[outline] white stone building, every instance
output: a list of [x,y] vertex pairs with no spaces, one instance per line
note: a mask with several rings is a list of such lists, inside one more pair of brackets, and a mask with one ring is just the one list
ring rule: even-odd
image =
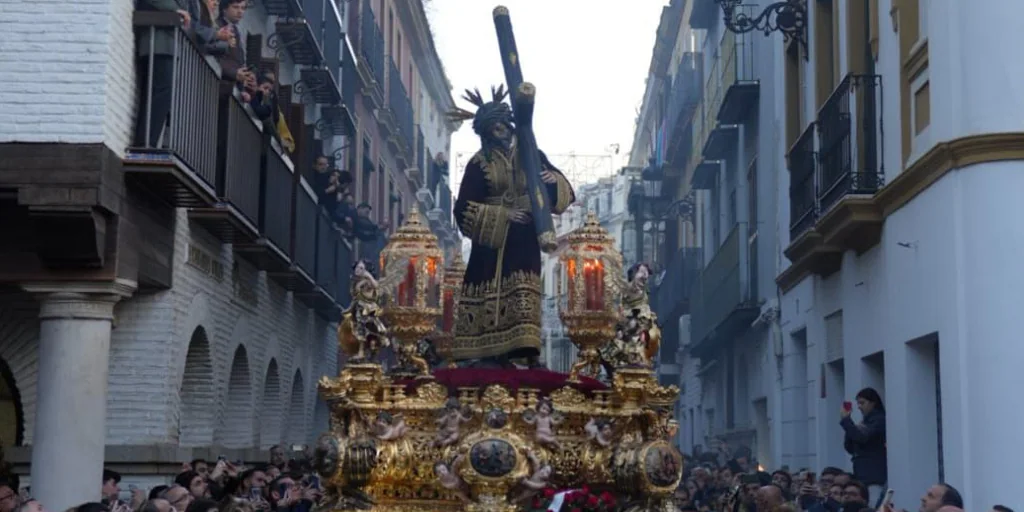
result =
[[[282,114],[297,144],[294,152],[285,151],[237,94],[218,98],[220,66],[184,37],[177,13],[137,13],[129,0],[107,0],[74,6],[74,13],[44,2],[0,6],[0,32],[17,37],[0,48],[1,95],[7,105],[0,119],[0,334],[0,443],[34,496],[52,511],[98,500],[104,466],[124,473],[123,486],[164,484],[192,458],[265,461],[271,444],[308,444],[328,425],[329,411],[317,394],[317,379],[338,372],[336,322],[347,303],[352,246],[322,213],[316,193],[305,176],[318,155],[332,155],[337,166],[357,171],[356,195],[400,214],[421,186],[427,146],[444,152],[452,127],[429,125],[429,141],[412,120],[435,118],[445,109],[446,79],[433,49],[421,4],[402,3],[386,25],[390,51],[385,52],[383,3],[279,0],[252,1],[240,26],[247,64],[277,74]],[[135,36],[149,37],[151,26],[175,35],[171,113],[159,144],[133,140],[136,119],[144,119],[137,91]],[[411,93],[426,90],[434,103],[410,101]],[[386,72],[404,58],[404,72]],[[39,18],[53,22],[40,32]]]
[[838,424],[840,404],[865,387],[875,387],[886,402],[889,485],[909,501],[941,479],[962,491],[967,509],[986,509],[998,501],[1019,509],[1024,503],[1014,491],[1016,470],[1008,455],[1024,451],[1024,441],[1016,429],[1023,415],[1006,383],[1016,382],[1024,349],[1016,340],[1017,321],[1013,299],[1003,300],[1021,278],[1011,261],[1022,240],[1013,223],[1022,158],[1019,94],[1024,72],[1002,60],[1007,48],[1020,47],[1021,34],[998,29],[991,16],[1009,19],[1024,13],[1024,4],[1000,0],[978,4],[946,0],[872,1],[856,7],[847,2],[812,2],[809,58],[790,57],[778,46],[774,59],[787,73],[774,100],[788,107],[778,122],[790,143],[790,180],[777,186],[785,245],[780,267],[783,415],[778,424],[785,432],[780,454],[784,463],[849,466]]

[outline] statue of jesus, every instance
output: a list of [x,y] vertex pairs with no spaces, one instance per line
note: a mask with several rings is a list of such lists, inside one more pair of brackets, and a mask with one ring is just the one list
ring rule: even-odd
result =
[[[473,131],[480,137],[482,147],[467,164],[454,209],[455,218],[462,233],[472,240],[472,251],[466,268],[452,348],[452,358],[465,366],[510,368],[515,360],[525,360],[530,367],[538,365],[541,343],[541,250],[531,216],[526,177],[516,155],[512,110],[506,102],[503,88],[492,89],[492,99],[486,102],[478,91],[468,91],[464,98],[478,107],[475,113],[460,109],[451,114],[454,119],[472,120]],[[551,199],[550,214],[559,214],[565,211],[576,198],[566,177],[541,153],[541,178]]]

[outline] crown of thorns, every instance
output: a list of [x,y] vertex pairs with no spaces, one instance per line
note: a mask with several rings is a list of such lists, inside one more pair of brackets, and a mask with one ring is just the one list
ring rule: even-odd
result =
[[479,134],[484,134],[491,124],[498,121],[512,123],[512,112],[510,108],[504,101],[508,94],[503,85],[491,88],[491,101],[485,100],[479,89],[465,90],[462,98],[476,107],[475,112],[457,107],[448,113],[446,117],[455,122],[473,120],[474,131]]

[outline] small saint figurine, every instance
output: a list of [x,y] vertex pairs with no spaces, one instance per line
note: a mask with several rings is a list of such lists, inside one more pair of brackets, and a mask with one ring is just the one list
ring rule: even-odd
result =
[[434,447],[445,447],[450,446],[458,442],[460,434],[461,425],[471,419],[471,415],[466,411],[463,410],[457,398],[451,397],[446,401],[444,409],[441,415],[436,421],[440,428],[434,442]]
[[619,314],[620,318],[616,328],[616,336],[602,347],[602,359],[606,372],[625,366],[649,368],[652,364],[660,346],[661,334],[657,322],[657,315],[651,310],[648,299],[647,285],[651,269],[644,263],[637,263],[629,269],[625,280],[618,283],[622,288],[622,307]]
[[529,451],[528,456],[531,466],[531,473],[529,477],[525,477],[520,480],[519,484],[520,492],[513,502],[520,503],[526,501],[548,486],[548,481],[550,478],[553,470],[550,465],[542,461],[533,453]]
[[[452,469],[455,463],[450,466],[443,461],[439,461],[434,466],[435,472],[442,487],[453,492],[459,499],[465,503],[471,502],[469,494],[469,487],[466,482],[455,473]],[[459,459],[460,458],[456,458],[456,463]]]
[[535,425],[535,438],[537,442],[543,446],[557,450],[561,450],[561,446],[556,437],[553,428],[563,420],[555,411],[554,407],[550,399],[545,397],[540,399],[536,406],[536,413],[525,415],[523,419],[528,423]]
[[374,434],[377,439],[384,441],[397,440],[404,436],[407,432],[408,428],[404,420],[401,416],[392,416],[388,411],[381,411],[376,418],[374,426]]
[[614,440],[614,434],[611,422],[605,419],[601,419],[591,418],[585,426],[585,431],[589,439],[600,447],[607,448],[611,446]]
[[353,266],[353,276],[351,288],[352,304],[344,313],[338,331],[338,340],[343,351],[348,354],[351,362],[358,363],[373,359],[380,349],[391,345],[388,331],[381,318],[382,309],[379,303],[380,295],[380,286],[372,273],[371,264],[365,260],[359,260]]

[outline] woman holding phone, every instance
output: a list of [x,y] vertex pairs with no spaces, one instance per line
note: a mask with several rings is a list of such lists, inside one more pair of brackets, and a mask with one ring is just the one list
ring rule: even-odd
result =
[[869,387],[861,390],[856,396],[856,403],[862,415],[862,421],[855,424],[851,418],[852,403],[846,401],[841,412],[841,425],[844,431],[844,448],[851,455],[854,478],[867,486],[870,494],[870,505],[877,507],[886,489],[887,479],[886,426],[885,409],[881,398],[877,391]]

